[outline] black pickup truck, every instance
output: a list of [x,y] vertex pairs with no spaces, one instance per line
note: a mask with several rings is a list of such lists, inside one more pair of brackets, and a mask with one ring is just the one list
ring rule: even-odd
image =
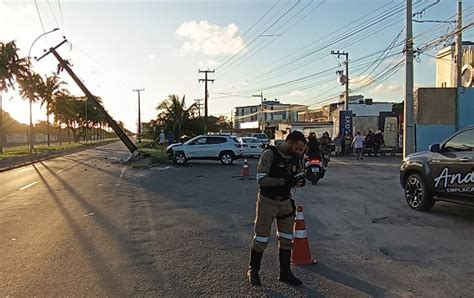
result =
[[401,184],[405,191],[405,198],[410,207],[418,211],[428,211],[433,207],[436,201],[446,201],[474,206],[474,126],[463,129],[457,132],[443,143],[431,145],[429,151],[425,151],[412,154],[406,157],[402,164],[400,172],[400,178]]

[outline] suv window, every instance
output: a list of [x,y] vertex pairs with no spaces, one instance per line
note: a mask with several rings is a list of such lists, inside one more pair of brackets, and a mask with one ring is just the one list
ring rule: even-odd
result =
[[452,138],[444,145],[444,149],[447,151],[453,152],[462,151],[472,151],[474,148],[474,129],[471,129],[460,133]]
[[209,137],[211,138],[207,138],[207,144],[220,144],[228,142],[226,138],[218,137]]
[[206,144],[207,138],[203,137],[201,138],[199,138],[192,142],[192,144],[197,145],[202,145]]

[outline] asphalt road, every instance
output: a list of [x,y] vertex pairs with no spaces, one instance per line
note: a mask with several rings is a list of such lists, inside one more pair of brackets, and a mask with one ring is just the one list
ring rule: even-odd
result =
[[[326,177],[316,186],[308,186],[293,195],[304,208],[312,252],[318,261],[316,265],[294,268],[294,273],[306,283],[303,287],[295,288],[278,283],[277,240],[273,238],[264,256],[262,275],[264,287],[254,288],[248,285],[245,277],[255,206],[256,182],[239,180],[241,162],[227,168],[216,162],[196,162],[182,168],[163,166],[145,170],[133,169],[116,163],[117,159],[128,156],[124,146],[115,143],[0,174],[0,260],[0,296],[238,296],[242,295],[271,296],[374,296],[398,297],[424,296],[428,297],[471,296],[473,291],[474,261],[472,257],[474,217],[474,208],[439,203],[430,214],[411,211],[404,201],[398,179],[398,161],[390,158],[369,159],[359,162],[347,159],[336,160],[331,163]],[[255,159],[250,162],[251,173],[255,174]]]

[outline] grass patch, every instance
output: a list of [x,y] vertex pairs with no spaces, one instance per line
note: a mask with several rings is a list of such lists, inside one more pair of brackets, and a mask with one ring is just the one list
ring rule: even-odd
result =
[[169,160],[167,154],[164,150],[153,148],[143,148],[139,150],[141,151],[150,154],[152,163],[164,163],[169,162]]
[[[88,142],[87,144],[83,143],[64,143],[60,145],[57,143],[52,144],[48,148],[47,144],[40,144],[34,145],[33,155],[38,154],[46,153],[73,148],[79,147],[87,145],[100,143],[102,142]],[[28,155],[29,151],[27,146],[23,145],[19,146],[7,148],[4,148],[4,152],[0,156],[0,161],[9,158],[23,156]]]

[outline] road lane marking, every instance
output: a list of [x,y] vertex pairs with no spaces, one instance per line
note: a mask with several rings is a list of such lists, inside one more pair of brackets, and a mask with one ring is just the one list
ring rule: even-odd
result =
[[125,167],[123,167],[121,171],[121,173],[117,181],[116,186],[119,186],[120,185],[125,172],[127,168]]
[[66,168],[62,169],[56,172],[58,173],[58,174],[70,169],[78,164],[79,163],[74,163],[74,164]]
[[20,190],[24,190],[33,186],[37,184],[38,183],[40,182],[38,181],[34,181],[36,182],[33,182],[18,189]]

